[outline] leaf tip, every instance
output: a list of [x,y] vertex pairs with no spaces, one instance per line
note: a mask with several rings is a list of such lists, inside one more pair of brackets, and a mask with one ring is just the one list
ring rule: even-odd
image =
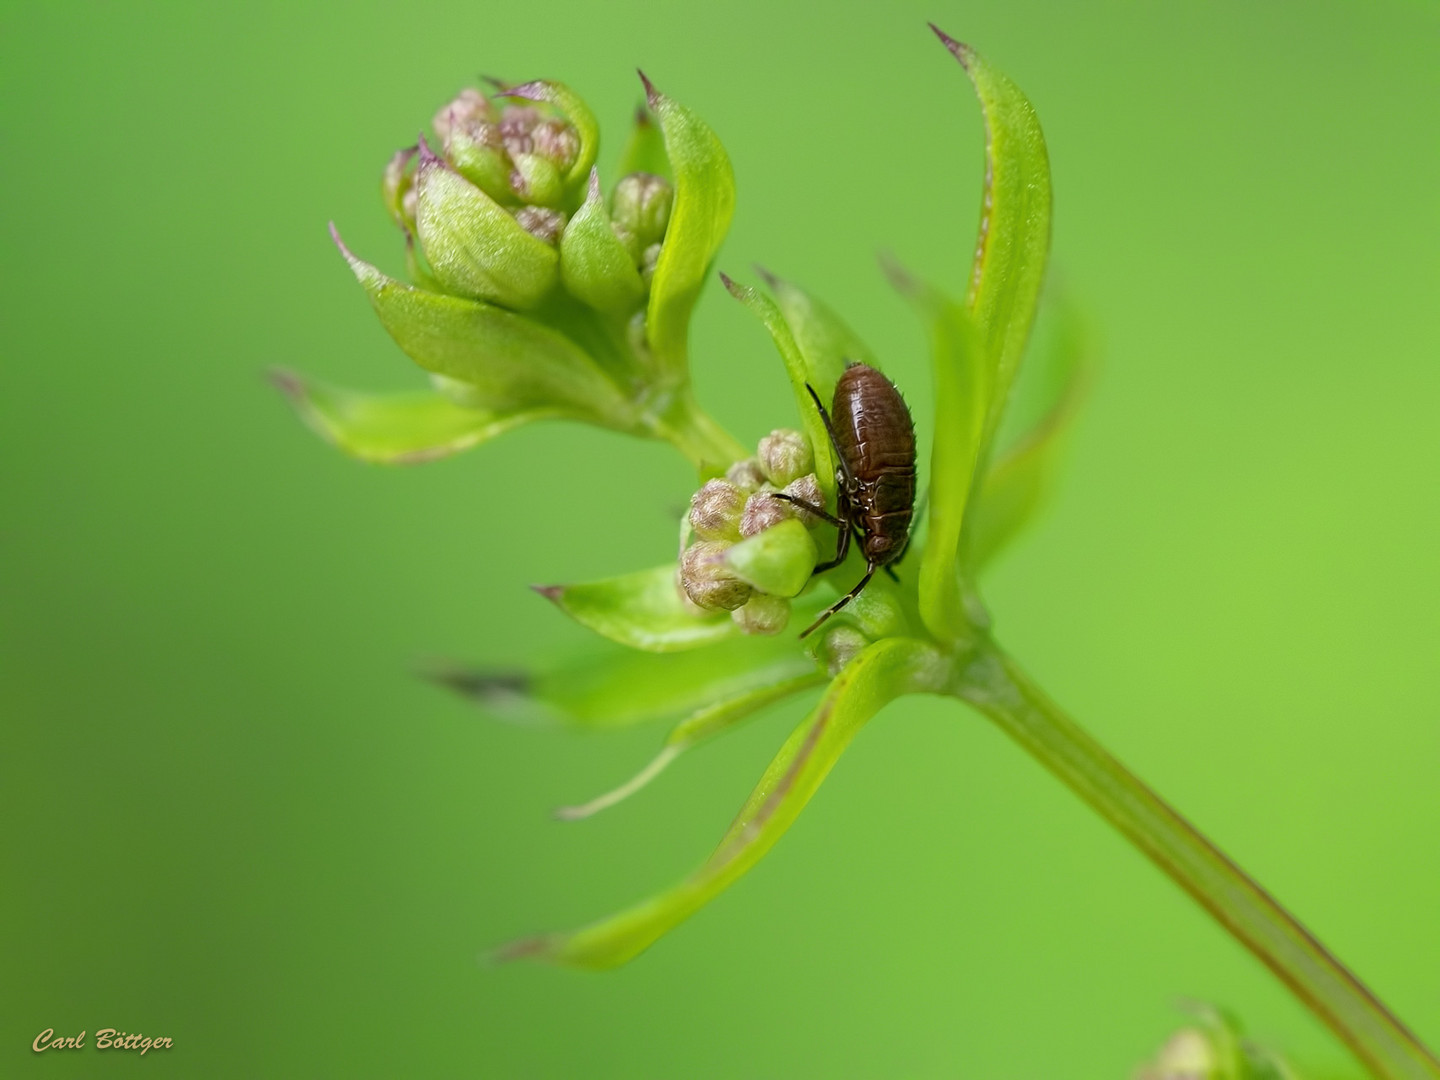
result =
[[306,396],[306,387],[302,378],[296,373],[282,367],[272,367],[266,371],[265,376],[268,382],[288,398],[292,403],[299,405],[304,403]]
[[758,276],[762,278],[770,289],[775,290],[783,283],[781,279],[759,263],[754,263],[752,267]]
[[598,166],[592,166],[589,176],[587,192],[587,202],[597,203],[601,201],[602,195],[600,180],[598,170]]
[[524,959],[536,958],[545,959],[553,950],[553,943],[550,935],[536,935],[506,943],[480,955],[481,964],[496,966]]
[[938,38],[968,72],[976,54],[972,47],[951,37],[932,22],[928,24],[930,28]]
[[532,591],[553,602],[558,603],[563,597],[565,590],[565,586],[555,585],[539,585],[533,584],[529,586]]
[[645,92],[648,106],[652,109],[657,109],[661,96],[659,92],[651,81],[641,69],[637,68],[637,73],[643,85]]
[[547,101],[547,87],[544,80],[534,80],[518,85],[506,88],[503,81],[486,79],[497,86],[497,93],[493,96],[500,97],[519,98],[532,101]]

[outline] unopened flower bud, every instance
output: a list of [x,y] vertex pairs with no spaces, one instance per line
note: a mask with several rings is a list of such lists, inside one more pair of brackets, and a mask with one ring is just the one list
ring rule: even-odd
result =
[[786,521],[728,547],[724,554],[725,561],[735,575],[761,592],[784,597],[796,596],[809,581],[818,560],[816,544],[804,526],[796,520]]
[[648,287],[651,283],[657,268],[662,248],[662,244],[658,242],[648,246],[643,251],[639,268],[642,279]]
[[744,605],[731,613],[733,619],[747,635],[776,635],[784,630],[789,620],[791,607],[790,602],[785,598],[761,593],[755,595]]
[[757,460],[752,458],[739,461],[730,466],[726,473],[726,479],[745,494],[753,493],[765,483],[765,477]]
[[811,472],[793,481],[785,486],[782,491],[796,501],[789,503],[799,519],[808,527],[812,527],[820,523],[821,519],[813,513],[801,507],[799,502],[817,507],[824,507],[824,498],[815,473]]
[[673,187],[661,177],[649,173],[637,172],[623,177],[616,186],[612,198],[612,218],[620,226],[635,235],[643,249],[663,239],[669,220],[673,199]]
[[692,497],[689,514],[690,523],[695,535],[704,540],[738,540],[740,517],[746,497],[733,484],[721,479],[713,479],[706,482]]
[[408,233],[414,232],[416,196],[413,174],[409,168],[419,148],[413,146],[397,151],[387,164],[382,181],[382,193],[386,207],[397,224]]
[[532,132],[540,120],[539,112],[531,106],[507,105],[502,112],[499,124],[499,131],[505,148],[512,157],[533,152],[533,143]]
[[494,119],[493,107],[481,92],[472,88],[466,88],[437,112],[432,122],[434,132],[441,143],[446,143],[455,127],[477,121],[488,121]]
[[690,546],[682,556],[680,564],[681,585],[688,598],[699,607],[709,610],[734,610],[745,604],[752,594],[751,587],[735,575],[725,563],[725,553],[730,545],[715,541],[700,541]]
[[545,158],[554,164],[559,172],[563,174],[576,162],[580,149],[580,138],[574,127],[562,120],[552,119],[539,122],[531,132],[534,153]]
[[515,213],[516,221],[532,235],[550,244],[556,244],[565,226],[566,218],[563,212],[545,207],[537,206],[524,206]]
[[1220,1074],[1218,1058],[1210,1038],[1198,1028],[1188,1027],[1177,1032],[1166,1042],[1153,1062],[1138,1074],[1140,1080],[1212,1080]]
[[643,257],[643,250],[637,237],[630,231],[612,221],[610,226],[615,236],[629,256],[631,263],[637,268],[641,265]]
[[862,650],[871,642],[855,627],[841,623],[831,625],[822,633],[813,648],[813,654],[817,662],[823,665],[830,676],[836,676]]
[[813,455],[808,441],[801,432],[791,429],[776,429],[760,440],[757,456],[768,479],[779,488],[813,471],[814,466]]
[[775,498],[776,491],[767,483],[748,497],[742,512],[740,524],[740,533],[742,537],[752,537],[784,521],[798,517],[798,510],[786,500]]
[[564,193],[562,172],[552,160],[537,153],[512,154],[514,166],[509,178],[510,185],[523,202],[536,205],[555,206],[562,201]]
[[513,165],[506,151],[497,124],[488,122],[454,124],[444,145],[445,157],[460,174],[496,200],[509,201],[515,198],[510,181]]

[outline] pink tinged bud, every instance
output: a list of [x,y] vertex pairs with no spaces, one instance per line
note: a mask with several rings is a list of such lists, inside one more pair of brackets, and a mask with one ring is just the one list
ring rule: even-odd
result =
[[498,129],[505,148],[512,157],[522,154],[532,153],[534,149],[532,132],[540,121],[540,114],[535,108],[528,106],[506,105],[502,112]]
[[746,459],[733,464],[726,472],[726,479],[741,491],[748,495],[758,490],[765,482],[765,477],[757,459]]
[[741,607],[731,612],[732,618],[746,634],[772,636],[781,633],[788,623],[791,609],[790,601],[782,597],[765,594],[756,594]]
[[623,177],[617,184],[612,197],[612,217],[615,222],[636,235],[643,248],[662,241],[667,228],[673,202],[674,191],[670,183],[661,177],[649,173],[637,172]]
[[[784,487],[784,493],[799,501],[818,507],[824,507],[824,497],[819,485],[817,476],[812,472],[793,481]],[[821,519],[814,514],[801,508],[792,502],[791,505],[797,516],[808,528],[820,524]]]
[[820,636],[813,648],[815,659],[826,668],[827,673],[832,677],[836,675],[862,650],[870,643],[864,634],[853,626],[842,624],[832,624],[828,630]]
[[519,209],[515,215],[517,222],[530,234],[552,245],[557,244],[565,226],[566,216],[561,211],[539,206],[526,206]]
[[738,540],[740,536],[739,527],[745,496],[732,484],[725,480],[713,479],[706,482],[692,497],[689,514],[690,525],[696,535],[703,540]]
[[757,456],[768,479],[781,488],[814,470],[814,460],[808,440],[798,431],[790,429],[776,429],[760,440]]
[[415,193],[414,176],[410,166],[417,153],[418,147],[413,146],[396,151],[385,168],[382,183],[382,193],[386,207],[392,218],[407,233],[413,232],[415,223]]
[[798,511],[794,506],[786,501],[772,497],[775,490],[767,485],[748,497],[741,515],[740,530],[741,536],[747,538],[752,537],[784,521],[798,517]]
[[641,278],[647,287],[651,284],[657,268],[663,244],[657,242],[644,249],[640,265]]
[[552,119],[540,122],[532,131],[533,152],[549,160],[563,174],[573,166],[580,152],[580,138],[575,129],[565,121]]
[[730,545],[716,541],[700,541],[690,546],[682,556],[680,564],[681,585],[687,597],[696,605],[707,610],[734,610],[745,604],[752,594],[752,588],[733,574],[725,562],[725,553]]
[[455,126],[476,121],[487,121],[494,118],[493,107],[481,92],[472,88],[466,88],[437,112],[432,123],[436,135],[442,143],[447,142]]

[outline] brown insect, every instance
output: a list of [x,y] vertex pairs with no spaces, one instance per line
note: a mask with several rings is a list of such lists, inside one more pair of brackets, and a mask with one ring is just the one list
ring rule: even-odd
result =
[[806,387],[815,403],[836,454],[837,514],[784,494],[774,495],[826,520],[838,528],[835,558],[814,567],[816,575],[844,563],[853,536],[867,560],[867,570],[859,582],[799,635],[804,638],[857,596],[880,568],[895,578],[892,565],[902,557],[908,543],[916,492],[916,450],[913,424],[909,410],[895,386],[878,370],[862,363],[849,363],[837,382],[831,412],[827,411],[812,386]]

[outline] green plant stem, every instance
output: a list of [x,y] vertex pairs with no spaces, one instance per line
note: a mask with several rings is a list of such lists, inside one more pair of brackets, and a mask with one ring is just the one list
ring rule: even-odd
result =
[[1114,826],[1193,897],[1277,975],[1315,1015],[1321,1019],[1376,1076],[1390,1080],[1435,1080],[1440,1077],[1440,1061],[1342,964],[1302,925],[1221,851],[1062,712],[998,646],[983,641],[961,675],[957,694],[987,716]]
[[680,390],[661,416],[652,418],[650,425],[656,436],[670,442],[700,471],[723,472],[732,462],[748,457],[748,451],[699,405],[688,388]]

